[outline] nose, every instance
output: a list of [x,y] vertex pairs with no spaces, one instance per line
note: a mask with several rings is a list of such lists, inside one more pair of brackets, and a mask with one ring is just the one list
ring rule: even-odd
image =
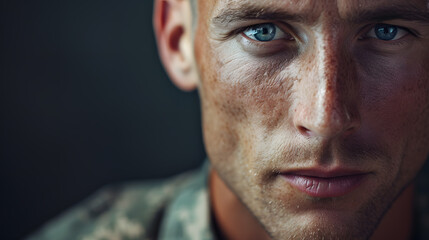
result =
[[305,70],[301,70],[299,85],[297,88],[297,101],[295,105],[293,120],[294,125],[300,134],[310,137],[315,137],[332,138],[349,135],[356,131],[360,125],[360,118],[358,108],[358,103],[359,87],[356,78],[356,71],[351,56],[338,44],[333,41],[329,41],[322,44],[316,44],[320,47],[315,48],[315,53],[309,55],[309,65]]

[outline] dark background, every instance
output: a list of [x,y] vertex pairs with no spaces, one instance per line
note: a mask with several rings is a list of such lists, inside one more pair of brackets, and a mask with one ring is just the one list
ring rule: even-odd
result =
[[181,92],[169,81],[160,63],[155,44],[152,27],[152,0],[86,0],[44,1],[38,0],[16,1],[2,1],[1,16],[2,35],[1,40],[1,159],[0,163],[1,189],[1,216],[0,239],[20,239],[37,229],[46,221],[82,200],[102,186],[111,183],[133,180],[165,177],[199,166],[205,156],[202,143],[198,97],[196,92],[188,93]]

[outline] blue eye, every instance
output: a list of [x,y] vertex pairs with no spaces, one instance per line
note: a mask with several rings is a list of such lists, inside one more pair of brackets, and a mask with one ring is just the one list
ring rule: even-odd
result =
[[263,23],[265,24],[260,24],[252,26],[243,31],[243,34],[253,40],[264,42],[272,41],[280,38],[284,38],[286,35],[283,31],[278,28],[275,24],[271,23]]
[[400,27],[392,25],[386,24],[376,24],[367,35],[368,37],[375,38],[380,40],[387,41],[397,40],[401,38],[409,33],[408,31]]
[[398,32],[398,28],[395,26],[383,24],[376,24],[374,28],[375,34],[379,39],[387,41],[391,40],[395,38]]

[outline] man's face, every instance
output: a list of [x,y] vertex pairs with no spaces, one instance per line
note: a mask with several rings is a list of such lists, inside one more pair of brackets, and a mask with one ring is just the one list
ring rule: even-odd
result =
[[429,152],[429,39],[428,4],[426,0],[266,0],[262,1],[240,0],[199,0],[198,25],[195,34],[194,50],[200,77],[199,90],[202,104],[204,135],[207,152],[214,168],[222,179],[256,217],[274,239],[330,237],[344,239],[368,237],[392,202],[414,178],[422,166]]

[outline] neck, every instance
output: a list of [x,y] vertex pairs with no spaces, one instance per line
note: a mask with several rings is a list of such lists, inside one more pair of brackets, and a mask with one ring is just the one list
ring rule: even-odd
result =
[[[214,217],[218,227],[221,231],[221,235],[227,239],[242,240],[268,240],[270,237],[258,221],[230,189],[225,184],[220,178],[216,172],[212,169],[210,175],[210,195]],[[403,191],[383,218],[380,224],[371,238],[371,240],[396,239],[410,239],[412,234],[413,207],[414,185],[410,185],[407,189]]]
[[240,240],[269,240],[270,238],[266,232],[257,220],[228,187],[224,183],[212,168],[210,175],[210,196],[215,220],[222,236],[227,239]]

